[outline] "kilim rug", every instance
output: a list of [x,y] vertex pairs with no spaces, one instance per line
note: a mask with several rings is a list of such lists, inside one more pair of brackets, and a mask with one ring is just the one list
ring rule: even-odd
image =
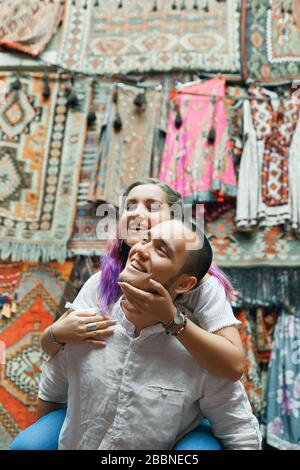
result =
[[98,256],[102,254],[106,246],[106,241],[99,239],[99,233],[96,228],[101,218],[96,213],[97,209],[95,204],[89,202],[88,195],[92,180],[93,175],[98,162],[99,150],[99,145],[102,129],[107,119],[108,109],[111,99],[112,84],[103,82],[94,82],[92,89],[92,103],[91,108],[95,112],[96,120],[87,131],[83,154],[77,200],[77,209],[71,237],[68,243],[68,257],[72,257],[78,255],[92,256],[96,255]]
[[0,20],[0,44],[19,51],[35,56],[40,54],[44,50],[61,21],[63,14],[63,7],[60,0],[45,0],[41,1],[33,0],[0,0],[0,7],[1,11]]
[[[225,2],[209,1],[209,11],[204,11],[202,2],[193,0],[178,1],[170,0],[124,0],[120,2],[115,0],[97,1],[76,0],[67,2],[57,64],[71,70],[101,74],[111,74],[135,72],[182,70],[194,70],[240,72],[239,24],[240,14],[237,10],[238,0],[229,0]],[[123,8],[117,8],[121,3]],[[177,8],[173,9],[175,3]]]
[[[65,263],[61,264],[53,262],[46,266],[39,264],[27,264],[23,263],[19,265],[19,278],[16,290],[18,297],[17,313],[9,319],[3,317],[0,321],[0,339],[6,344],[6,364],[2,366],[0,380],[0,449],[6,448],[19,431],[27,427],[36,420],[36,411],[38,383],[42,364],[46,357],[40,346],[40,333],[56,319],[59,305],[67,281],[73,266],[72,260]],[[13,274],[15,278],[18,277],[13,263],[0,263],[1,280],[0,285]]]
[[78,207],[74,224],[71,238],[68,243],[68,257],[72,257],[77,255],[92,256],[101,256],[105,251],[107,242],[105,233],[100,233],[99,229],[101,218],[97,214],[97,210],[94,204],[88,204],[83,207]]
[[285,234],[280,227],[270,227],[250,233],[244,233],[238,232],[234,221],[235,215],[235,210],[230,210],[214,221],[207,223],[206,232],[214,250],[214,260],[218,265],[226,267],[245,267],[266,265],[267,266],[296,266],[300,264],[300,240],[295,238],[292,234]]
[[[254,307],[269,307],[271,310],[280,308],[284,308],[288,313],[293,314],[300,310],[300,298],[299,294],[300,276],[300,266],[262,266],[258,263],[257,267],[250,267],[246,266],[238,267],[227,267],[223,268],[226,274],[230,279],[234,287],[237,297],[232,304],[236,307],[251,309]],[[272,313],[268,317],[270,325],[272,321]]]
[[251,1],[243,0],[242,15],[242,58],[244,78],[250,83],[255,82],[266,84],[274,83],[273,84],[296,80],[300,80],[300,4],[299,0],[293,0],[286,2],[279,0],[272,0],[270,9],[270,0],[255,0]]
[[86,120],[90,97],[90,79],[78,78],[74,84],[79,106],[73,109],[67,107],[66,89],[71,84],[67,76],[59,77],[55,75],[50,76],[51,97],[46,101],[43,97],[43,84],[40,75],[29,75],[21,78],[22,89],[9,91],[16,77],[9,73],[0,73],[0,88],[6,90],[6,98],[0,105],[0,255],[2,259],[37,261],[57,260],[61,262],[66,259],[67,249],[67,242],[71,235],[73,222],[75,217],[80,168],[85,138]]
[[92,86],[91,109],[95,114],[95,120],[88,128],[86,135],[81,168],[79,185],[78,189],[77,206],[79,208],[83,208],[88,204],[89,200],[88,196],[94,172],[98,162],[99,152],[99,145],[104,127],[107,123],[109,112],[109,108],[111,101],[111,96],[114,83],[108,82],[104,81],[93,81]]
[[[162,117],[165,113],[164,93],[156,89],[156,82],[152,87],[147,89],[142,97],[144,104],[140,106],[135,105],[141,97],[141,88],[130,85],[119,85],[111,97],[108,115],[102,131],[99,154],[96,168],[90,185],[89,198],[93,202],[104,201],[119,207],[121,196],[126,187],[137,179],[152,176],[158,165],[161,145],[157,142],[164,139],[161,131]],[[115,127],[115,120],[118,115],[122,123],[122,127],[117,131]],[[115,97],[117,92],[117,104]]]

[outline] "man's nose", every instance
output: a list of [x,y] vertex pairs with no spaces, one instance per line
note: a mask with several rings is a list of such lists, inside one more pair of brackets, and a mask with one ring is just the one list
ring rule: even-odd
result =
[[147,244],[138,243],[135,248],[136,253],[141,257],[146,260],[149,259],[149,251],[148,253],[149,247],[149,242],[145,243]]

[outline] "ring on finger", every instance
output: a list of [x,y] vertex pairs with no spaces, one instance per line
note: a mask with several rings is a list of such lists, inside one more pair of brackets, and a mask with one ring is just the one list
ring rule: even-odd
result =
[[91,324],[87,324],[86,327],[87,332],[95,331],[97,328],[97,323],[89,323]]

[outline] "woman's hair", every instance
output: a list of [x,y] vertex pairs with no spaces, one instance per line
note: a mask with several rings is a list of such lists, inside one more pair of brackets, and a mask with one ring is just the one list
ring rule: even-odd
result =
[[[99,304],[100,310],[107,313],[113,305],[120,297],[122,292],[118,285],[119,276],[125,267],[130,249],[123,240],[119,239],[119,231],[117,228],[116,239],[109,241],[106,252],[100,259],[100,265],[101,273],[99,287]],[[125,200],[132,189],[140,185],[151,184],[158,185],[164,191],[167,196],[167,203],[172,207],[171,218],[177,205],[182,214],[183,202],[180,194],[167,185],[154,178],[143,178],[136,181],[127,187],[122,196],[122,211],[123,209]],[[224,273],[219,269],[215,263],[212,263],[208,272],[217,278],[217,279],[223,287],[229,300],[234,299],[234,294],[233,287]]]
[[234,288],[228,276],[218,267],[216,263],[212,262],[210,269],[209,268],[208,273],[216,278],[225,290],[226,296],[229,301],[232,301],[236,299],[236,294],[235,296]]

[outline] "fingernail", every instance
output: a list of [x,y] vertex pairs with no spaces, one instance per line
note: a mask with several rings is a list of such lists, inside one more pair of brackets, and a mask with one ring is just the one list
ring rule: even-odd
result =
[[154,284],[155,282],[153,279],[149,279],[149,282]]

